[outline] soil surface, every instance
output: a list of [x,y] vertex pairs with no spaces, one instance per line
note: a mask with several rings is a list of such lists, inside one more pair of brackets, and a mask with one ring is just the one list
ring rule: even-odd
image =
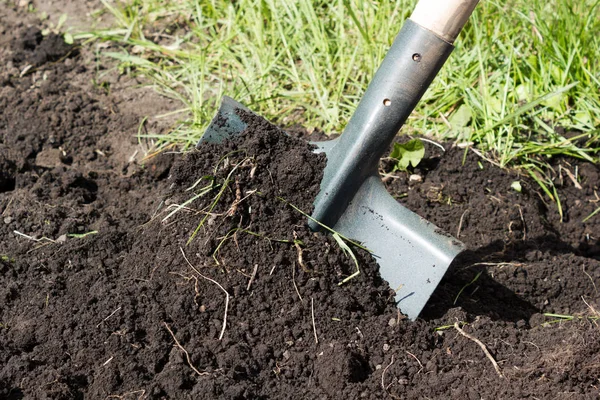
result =
[[[427,146],[427,158],[411,173],[391,173],[390,161],[382,162],[381,170],[390,191],[401,203],[462,240],[469,248],[457,258],[418,321],[407,321],[397,310],[390,290],[369,254],[354,248],[361,274],[346,284],[338,284],[357,268],[331,236],[309,231],[302,211],[310,213],[325,161],[300,138],[289,136],[266,122],[244,114],[250,126],[239,138],[221,145],[205,145],[187,154],[167,153],[145,158],[135,135],[145,109],[134,111],[132,92],[107,91],[97,83],[97,69],[88,50],[66,45],[58,35],[41,35],[39,22],[10,3],[0,14],[0,66],[0,156],[0,399],[332,399],[345,398],[444,399],[519,398],[542,399],[596,399],[600,394],[600,331],[598,325],[600,270],[600,216],[581,222],[599,206],[600,171],[597,166],[569,158],[553,160],[563,215],[532,181],[482,161],[472,152],[452,147]],[[511,188],[514,181],[522,183],[520,193]]]

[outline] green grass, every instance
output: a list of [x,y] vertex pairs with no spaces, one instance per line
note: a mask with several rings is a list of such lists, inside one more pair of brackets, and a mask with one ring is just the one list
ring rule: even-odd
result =
[[548,313],[544,313],[543,315],[548,318],[554,318],[550,320],[543,323],[543,325],[550,325],[556,323],[564,322],[569,321],[589,321],[594,322],[599,320],[600,318],[598,315],[568,315]]
[[[330,133],[341,132],[405,18],[410,14],[416,1],[316,0],[178,0],[104,0],[105,7],[115,18],[115,29],[72,35],[77,39],[105,40],[117,44],[119,48],[103,55],[119,59],[121,70],[144,75],[157,90],[180,101],[180,122],[169,135],[147,134],[158,148],[174,143],[188,149],[195,144],[212,118],[223,94],[230,95],[260,114],[284,126],[298,123]],[[541,183],[547,194],[556,201],[553,185],[545,167],[549,157],[564,154],[597,162],[600,148],[600,40],[600,0],[519,0],[507,1],[483,0],[456,44],[457,48],[403,129],[404,134],[426,134],[475,147],[487,159],[503,167],[521,167]],[[575,139],[565,137],[556,131],[557,126],[582,133]]]

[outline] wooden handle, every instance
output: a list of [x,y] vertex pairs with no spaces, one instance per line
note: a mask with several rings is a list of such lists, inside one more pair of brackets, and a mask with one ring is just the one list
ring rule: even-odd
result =
[[420,0],[413,12],[410,19],[424,28],[431,31],[441,38],[449,43],[453,43],[467,21],[479,1],[480,0]]

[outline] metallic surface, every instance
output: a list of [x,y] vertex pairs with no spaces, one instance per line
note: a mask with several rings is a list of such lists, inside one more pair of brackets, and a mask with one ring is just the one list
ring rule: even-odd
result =
[[239,110],[243,110],[247,112],[251,112],[249,109],[233,99],[227,96],[223,96],[218,112],[212,120],[211,123],[198,143],[197,147],[204,143],[220,143],[224,140],[240,133],[246,129],[247,123],[243,122],[237,112]]
[[[455,256],[464,248],[462,244],[413,212],[403,207],[387,192],[378,174],[379,160],[388,149],[395,136],[451,52],[453,47],[431,32],[408,20],[399,34],[367,90],[341,137],[332,141],[315,143],[328,157],[320,192],[315,201],[313,217],[347,237],[360,241],[370,250],[380,266],[380,274],[396,292],[399,309],[411,319],[416,319]],[[240,104],[226,97],[201,142],[219,142],[228,137],[242,132],[246,126],[236,113],[237,108],[249,111]],[[321,227],[309,220],[310,227],[316,231]]]
[[[335,146],[327,152],[328,162],[319,194],[315,202],[314,218],[328,226],[334,226],[363,181],[369,176],[377,172],[379,160],[388,149],[394,138],[451,52],[453,47],[432,33],[409,20],[407,20],[370,84],[343,133]],[[311,228],[318,229],[318,224],[312,223]]]

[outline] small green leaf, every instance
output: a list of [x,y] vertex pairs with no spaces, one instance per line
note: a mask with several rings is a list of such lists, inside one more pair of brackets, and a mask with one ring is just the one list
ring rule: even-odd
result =
[[403,144],[395,143],[394,148],[390,155],[390,157],[397,160],[394,170],[401,170],[403,171],[407,169],[409,165],[416,167],[420,162],[423,159],[425,151],[423,142],[419,139],[413,139]]
[[558,112],[562,112],[563,110],[563,105],[564,103],[565,105],[568,100],[568,95],[565,93],[561,93],[551,97],[544,101],[542,104],[543,105],[548,107],[554,111]]
[[535,55],[531,55],[526,58],[527,62],[531,69],[536,70],[538,69],[538,57]]
[[515,181],[511,183],[511,188],[516,191],[520,193],[522,192],[522,187],[520,182],[519,181]]
[[558,66],[556,65],[552,65],[550,70],[552,78],[556,81],[555,82],[559,84],[562,83],[564,73],[562,69]]
[[529,101],[532,96],[529,90],[528,85],[524,84],[520,84],[515,88],[514,92],[515,96],[518,101]]
[[463,104],[453,113],[449,120],[453,130],[457,131],[467,126],[472,118],[472,111],[467,105]]
[[489,107],[494,111],[499,114],[502,110],[502,102],[499,98],[491,96],[489,97],[488,97],[486,101],[488,106]]
[[66,32],[64,35],[64,42],[67,44],[72,45],[74,43],[74,39],[73,37],[70,33]]
[[592,118],[587,110],[582,110],[575,113],[574,118],[576,121],[587,126],[592,126],[593,124]]
[[55,29],[58,32],[65,23],[68,17],[66,13],[65,13],[60,16],[59,20]]

